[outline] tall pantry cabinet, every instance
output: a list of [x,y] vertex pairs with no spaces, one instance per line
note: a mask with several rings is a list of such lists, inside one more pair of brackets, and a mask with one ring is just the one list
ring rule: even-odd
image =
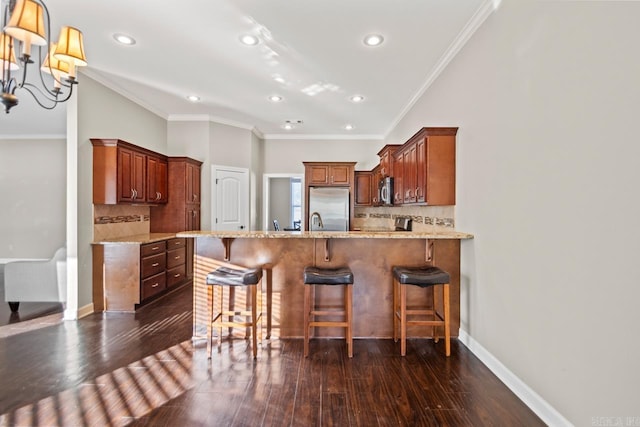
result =
[[[200,205],[201,197],[200,191],[201,187],[201,168],[202,162],[186,157],[168,157],[168,178],[170,190],[166,206],[153,206],[150,210],[150,232],[175,232],[195,230],[199,230],[201,209]],[[193,239],[187,239],[187,278],[193,278]]]

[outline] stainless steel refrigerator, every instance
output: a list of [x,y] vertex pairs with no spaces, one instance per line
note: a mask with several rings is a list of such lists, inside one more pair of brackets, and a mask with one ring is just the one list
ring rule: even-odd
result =
[[348,231],[349,227],[350,205],[349,188],[327,187],[310,187],[309,192],[309,203],[308,207],[309,231]]

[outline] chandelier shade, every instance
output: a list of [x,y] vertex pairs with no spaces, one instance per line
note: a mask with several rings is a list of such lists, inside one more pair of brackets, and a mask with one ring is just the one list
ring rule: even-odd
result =
[[48,45],[45,29],[44,18],[44,13],[42,5],[32,0],[18,0],[15,6],[10,20],[4,28],[4,32],[10,36],[23,42],[26,49],[29,49],[31,44],[42,46]]
[[54,55],[57,59],[79,66],[86,66],[87,64],[83,43],[83,36],[81,31],[73,27],[66,26],[61,29],[56,50],[55,51]]
[[0,36],[0,65],[4,71],[6,66],[10,70],[17,70],[19,67],[16,59],[12,41],[11,37],[3,33]]

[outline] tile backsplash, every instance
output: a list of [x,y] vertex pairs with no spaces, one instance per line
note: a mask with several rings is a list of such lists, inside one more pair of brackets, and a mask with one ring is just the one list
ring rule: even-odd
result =
[[94,205],[94,241],[100,241],[106,239],[150,233],[150,207],[146,206],[112,205]]
[[453,228],[455,225],[455,206],[399,206],[397,207],[355,207],[354,212],[353,228],[359,228],[365,230],[392,230],[394,226],[394,221],[397,216],[412,217],[412,231],[429,231],[435,226]]

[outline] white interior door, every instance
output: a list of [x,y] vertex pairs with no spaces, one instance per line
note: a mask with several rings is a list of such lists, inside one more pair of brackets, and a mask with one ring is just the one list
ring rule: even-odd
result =
[[212,177],[213,182],[212,185],[213,192],[212,199],[214,205],[211,210],[213,217],[211,222],[215,230],[222,231],[228,231],[249,230],[249,211],[248,207],[249,195],[248,191],[249,187],[249,174],[247,169],[219,166],[212,166],[213,170]]

